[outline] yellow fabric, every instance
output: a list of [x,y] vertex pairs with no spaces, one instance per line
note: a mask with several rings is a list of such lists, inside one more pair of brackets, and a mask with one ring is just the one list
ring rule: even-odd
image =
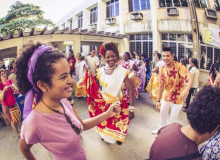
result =
[[18,106],[16,106],[14,107],[9,109],[10,115],[11,115],[12,123],[16,123],[20,121],[21,121],[21,114],[20,110]]
[[134,73],[130,73],[129,76],[128,76],[130,81],[132,82],[133,86],[135,89],[139,87],[141,83],[140,82],[140,81],[136,76]]
[[178,62],[174,62],[173,65],[169,71],[164,66],[161,68],[159,73],[160,73],[159,77],[160,79],[159,83],[164,83],[164,87],[163,94],[164,98],[163,99],[168,102],[170,102],[176,104],[182,104],[184,101],[180,99],[180,96],[183,91],[185,88],[185,87],[184,83],[188,81],[188,80],[191,75],[187,68],[185,66]]
[[[102,129],[96,126],[95,128],[96,132],[109,136],[110,136],[117,140],[121,142],[124,142],[125,140],[126,134],[122,135],[124,134],[121,132],[116,131],[112,130],[111,130],[106,127]],[[129,127],[127,126],[120,126],[123,127],[127,129]]]
[[99,80],[100,84],[103,88],[102,89],[102,93],[103,99],[108,103],[112,103],[122,99],[123,97],[121,90],[121,89],[123,86],[124,80],[126,76],[127,76],[129,72],[121,66],[119,65],[114,71],[111,76],[106,75],[104,67],[97,69],[97,74],[96,78]]
[[146,89],[147,91],[150,95],[152,100],[155,102],[157,101],[158,92],[159,82],[159,75],[157,73],[153,73],[151,76],[151,78],[148,84]]
[[[152,100],[156,103],[157,101],[158,94],[159,80],[159,75],[157,73],[153,73],[151,76],[151,78],[146,88],[146,89],[150,96]],[[161,102],[160,104],[160,109],[161,107]]]
[[78,85],[77,86],[74,82],[73,86],[75,90],[75,96],[77,97],[86,96],[86,88]]

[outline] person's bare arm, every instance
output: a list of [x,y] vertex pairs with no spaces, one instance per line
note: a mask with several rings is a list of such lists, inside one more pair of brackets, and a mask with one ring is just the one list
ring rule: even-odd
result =
[[213,85],[213,74],[212,72],[209,76],[210,84]]
[[134,63],[133,67],[134,71],[138,71],[138,68]]
[[5,86],[3,90],[0,90],[0,100],[1,102],[4,98],[4,93],[9,87],[10,86]]
[[159,67],[157,67],[153,69],[152,72],[153,73],[157,72],[159,69]]
[[213,85],[211,86],[215,87],[219,86],[220,80],[220,75],[218,71],[216,71],[216,75],[217,75]]
[[182,100],[185,100],[187,97],[189,93],[189,91],[191,88],[194,81],[194,77],[192,74],[189,78],[187,87],[184,89],[180,96],[181,101]]
[[[130,102],[130,106],[134,106],[134,89],[133,85],[130,81],[128,77],[126,76],[124,81],[125,83],[125,85],[129,92],[129,97],[130,99],[129,98]],[[135,117],[134,112],[130,112],[129,110],[129,118],[132,119]]]
[[32,149],[30,148],[34,145],[30,145],[26,143],[24,139],[20,139],[19,143],[20,149],[24,157],[28,160],[36,160],[30,149]]
[[159,110],[159,106],[162,95],[164,87],[164,82],[160,82],[158,89],[158,95],[156,105],[156,109]]

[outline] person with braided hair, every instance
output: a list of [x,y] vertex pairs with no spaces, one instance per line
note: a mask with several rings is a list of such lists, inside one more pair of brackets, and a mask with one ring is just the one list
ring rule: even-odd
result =
[[[69,74],[70,68],[65,55],[57,50],[53,50],[51,46],[38,42],[36,43],[30,42],[22,46],[21,55],[17,61],[16,64],[17,84],[21,92],[25,94],[24,110],[23,114],[24,118],[23,124],[21,130],[20,149],[25,158],[29,160],[36,160],[30,149],[34,144],[39,143],[45,148],[52,153],[54,160],[86,160],[86,156],[80,140],[80,135],[82,131],[87,130],[95,126],[109,118],[115,116],[121,109],[117,102],[113,104],[103,113],[96,117],[85,120],[80,119],[76,111],[68,102],[66,98],[70,97],[72,93],[72,88],[73,80]],[[36,94],[36,105],[31,106]]]
[[[102,89],[100,91],[98,86],[94,78],[91,73],[87,70],[86,76],[76,85],[85,85],[87,92],[87,102],[89,106],[88,110],[89,110],[90,117],[95,117],[107,110],[111,104],[119,100],[121,105],[122,111],[118,114],[113,117],[108,119],[97,126],[96,127],[96,131],[100,134],[103,141],[113,144],[117,142],[118,145],[122,144],[125,140],[130,120],[134,118],[134,89],[132,84],[128,77],[129,71],[118,64],[119,58],[119,52],[117,47],[115,43],[111,42],[106,42],[100,47],[100,52],[102,56],[106,63],[106,66],[101,68],[97,69],[97,73],[96,77],[100,84]],[[130,92],[130,105],[128,108],[127,99],[123,93],[123,89],[124,85]]]

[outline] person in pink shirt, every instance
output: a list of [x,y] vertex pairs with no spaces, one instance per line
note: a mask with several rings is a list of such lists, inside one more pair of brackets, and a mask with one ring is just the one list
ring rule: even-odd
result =
[[[24,105],[24,111],[23,113],[24,119],[21,130],[20,149],[25,158],[29,160],[36,160],[30,149],[34,144],[39,143],[45,148],[52,153],[54,160],[85,160],[86,156],[80,140],[80,135],[83,130],[87,130],[97,125],[110,117],[115,116],[117,112],[122,112],[118,102],[114,103],[105,113],[87,120],[81,120],[74,108],[72,108],[66,99],[72,95],[72,87],[73,80],[69,74],[70,68],[64,54],[56,50],[53,50],[51,46],[45,45],[39,42],[30,42],[25,44],[21,50],[21,55],[16,63],[17,84],[22,93],[26,94]],[[36,96],[36,103],[32,107],[32,102]]]

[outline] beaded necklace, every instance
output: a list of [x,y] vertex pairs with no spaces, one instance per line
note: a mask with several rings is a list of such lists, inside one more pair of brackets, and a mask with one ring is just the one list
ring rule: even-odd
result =
[[65,109],[62,103],[60,103],[62,108],[63,108],[64,112],[64,113],[61,112],[57,110],[52,108],[49,106],[41,99],[41,100],[45,106],[49,107],[47,108],[54,112],[58,114],[63,115],[65,116],[66,120],[71,126],[75,132],[79,135],[81,133],[81,129],[80,129],[73,124],[70,117],[66,114]]

